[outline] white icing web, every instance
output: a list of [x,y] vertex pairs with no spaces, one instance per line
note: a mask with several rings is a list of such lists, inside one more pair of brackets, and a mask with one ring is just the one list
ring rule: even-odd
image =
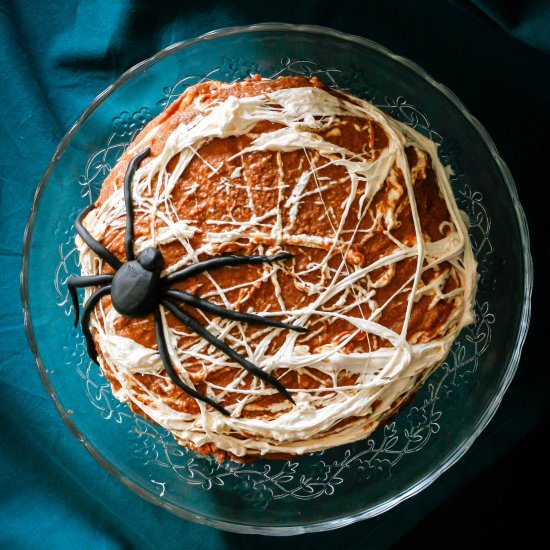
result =
[[[122,386],[116,397],[132,403],[178,438],[198,446],[211,443],[234,454],[305,453],[365,438],[393,407],[397,399],[414,389],[444,359],[459,329],[472,321],[476,268],[463,218],[455,203],[445,170],[439,161],[435,144],[410,128],[388,117],[370,104],[347,95],[336,96],[316,87],[284,89],[251,97],[235,98],[193,105],[202,112],[188,123],[180,123],[166,140],[162,152],[139,168],[132,183],[136,217],[150,219],[149,236],[136,239],[136,250],[177,241],[187,253],[165,271],[165,275],[206,256],[219,255],[220,245],[246,239],[256,243],[256,253],[273,253],[291,245],[323,251],[324,257],[301,270],[293,263],[265,264],[258,279],[223,288],[208,274],[214,290],[201,296],[230,308],[235,306],[227,295],[237,289],[245,290],[268,281],[272,284],[280,310],[255,312],[309,328],[305,337],[284,329],[262,328],[250,334],[242,323],[220,318],[204,318],[208,330],[266,371],[305,373],[320,382],[320,388],[289,389],[297,405],[281,404],[272,407],[273,417],[241,418],[242,409],[253,410],[255,401],[276,391],[257,379],[245,385],[246,371],[240,370],[229,385],[223,387],[207,381],[207,394],[219,402],[227,395],[237,396],[235,404],[225,405],[232,415],[227,418],[199,401],[200,415],[181,414],[142,383],[136,373],[156,375],[168,389],[171,385],[157,351],[115,334],[116,310],[100,308],[100,321],[92,320],[107,365]],[[230,178],[220,178],[220,194],[244,189],[251,216],[245,221],[208,219],[209,230],[200,231],[191,219],[180,219],[172,201],[172,193],[192,159],[199,157],[215,178],[221,167],[210,165],[201,155],[201,148],[213,139],[248,135],[251,143],[231,159],[238,161],[248,154],[261,151],[274,152],[279,174],[271,189],[277,191],[277,206],[262,213],[255,204],[254,183],[247,181],[244,165],[236,168]],[[184,364],[195,361],[210,373],[237,365],[200,337],[168,327],[164,313],[163,320],[171,360],[185,383],[194,386]],[[425,241],[414,196],[414,179],[426,166],[428,153],[451,221],[444,223],[445,237],[435,243]],[[377,156],[361,155],[324,139],[318,134],[335,130],[346,116],[375,122],[388,137],[388,145]],[[432,297],[431,308],[440,300],[454,300],[454,310],[438,333],[440,337],[421,344],[415,336],[407,335],[414,302],[426,295]],[[87,217],[86,224],[96,239],[106,239],[126,225],[122,187],[114,191],[101,206]],[[390,253],[366,265],[354,260],[351,245],[359,234],[367,236],[382,224],[395,247]],[[321,218],[330,225],[329,236],[298,233],[301,203],[316,200]],[[374,302],[375,291],[393,279],[396,264],[409,259],[417,264],[414,273],[384,304]],[[415,242],[401,243],[390,231],[397,222],[396,205],[405,192],[414,221]],[[376,321],[396,296],[405,293],[407,305],[401,332],[396,332]],[[309,343],[325,324],[345,320],[353,329],[323,348],[312,350]],[[294,285],[310,298],[302,307],[287,309],[279,282],[282,270],[294,278]],[[348,353],[343,349],[361,333],[387,341],[392,347]],[[294,151],[304,152],[301,172],[294,183],[285,178],[282,154]],[[80,242],[82,274],[101,273],[102,261]],[[388,185],[387,208],[365,225],[374,197],[384,184]],[[323,194],[334,186],[346,184],[349,193],[341,205],[327,204]],[[159,130],[157,126],[129,149],[131,156],[142,150]],[[323,171],[328,165],[345,170],[345,181],[326,178]],[[450,264],[426,284],[420,280],[424,271],[444,263]],[[251,133],[258,122],[276,123],[276,129],[259,134]],[[405,149],[414,146],[419,160],[409,167]],[[355,376],[353,385],[339,385],[342,372]],[[447,277],[454,277],[458,285],[450,292],[444,293]],[[198,184],[185,180],[186,192],[192,198]],[[358,204],[356,221],[350,229],[350,213],[354,204]],[[195,248],[189,240],[201,232],[201,245]],[[285,333],[284,342],[273,351],[272,342]],[[368,416],[368,421],[351,421],[338,426],[343,421]],[[372,280],[370,275],[381,268],[385,273]],[[178,347],[178,340],[185,335],[186,347]],[[395,174],[403,174],[404,189]],[[361,316],[350,314],[355,307]]]

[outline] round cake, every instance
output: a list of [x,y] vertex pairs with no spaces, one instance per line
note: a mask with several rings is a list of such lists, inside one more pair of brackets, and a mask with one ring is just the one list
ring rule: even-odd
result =
[[[315,78],[289,76],[269,80],[256,76],[238,83],[206,82],[191,87],[137,135],[104,182],[97,203],[82,216],[81,235],[86,233],[114,256],[112,262],[77,236],[83,278],[105,274],[85,290],[88,301],[96,293],[83,319],[95,347],[93,351],[116,396],[135,411],[170,431],[179,443],[203,453],[241,460],[298,455],[364,439],[408,402],[424,379],[444,360],[461,328],[473,321],[476,269],[463,213],[457,207],[449,182],[449,171],[439,162],[436,144],[411,128],[389,117],[368,102],[329,88]],[[132,310],[132,279],[146,285],[150,307]]]

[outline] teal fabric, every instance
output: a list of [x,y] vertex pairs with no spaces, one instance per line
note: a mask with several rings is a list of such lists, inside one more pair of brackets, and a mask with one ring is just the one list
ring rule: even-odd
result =
[[[463,9],[466,2],[449,3],[425,0],[399,2],[367,1],[251,2],[230,1],[179,3],[162,0],[151,2],[102,0],[47,2],[42,0],[0,1],[0,7],[0,144],[0,253],[2,264],[0,283],[0,548],[195,548],[280,548],[382,548],[387,547],[473,476],[484,468],[549,413],[547,394],[550,383],[541,349],[529,338],[520,370],[497,416],[471,452],[461,462],[420,495],[380,517],[330,533],[299,536],[284,540],[226,533],[181,519],[140,499],[100,467],[64,426],[40,380],[25,338],[18,286],[23,232],[36,186],[60,140],[89,102],[125,70],[168,45],[220,27],[272,20],[317,24],[368,37],[417,62],[459,95],[476,116],[485,124],[515,176],[529,219],[544,219],[543,205],[529,191],[548,180],[547,154],[548,140],[540,139],[539,128],[549,128],[550,66],[548,35],[550,16],[545,2],[523,2],[533,8],[522,12],[508,2],[510,12],[495,2],[477,2],[491,17]],[[544,242],[533,241],[535,258],[541,256]],[[535,318],[541,318],[542,302],[535,300]],[[515,33],[522,43],[500,27]]]
[[514,0],[455,0],[455,3],[477,16],[484,16],[493,20],[505,30],[524,42],[544,51],[550,52],[550,2],[546,0],[532,0],[528,1]]

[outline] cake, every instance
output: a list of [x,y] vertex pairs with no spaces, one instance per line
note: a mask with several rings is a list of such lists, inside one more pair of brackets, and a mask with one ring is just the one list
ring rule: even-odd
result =
[[[168,308],[160,304],[158,318],[172,366],[184,384],[220,406],[220,410],[183,390],[168,373],[160,349],[154,314],[130,317],[119,313],[107,291],[86,318],[98,361],[116,396],[135,412],[169,430],[179,443],[200,452],[242,461],[300,455],[364,439],[406,405],[420,385],[444,359],[462,327],[472,322],[477,271],[463,213],[458,209],[449,182],[449,171],[439,162],[436,144],[411,128],[391,118],[366,101],[327,87],[315,78],[285,76],[270,80],[256,76],[237,83],[206,82],[190,87],[137,135],[105,180],[95,206],[87,211],[81,222],[91,236],[124,263],[127,220],[133,226],[135,255],[152,246],[162,253],[162,277],[201,261],[233,255],[262,255],[281,260],[213,268],[181,280],[170,286],[224,308],[286,323],[297,329],[259,325],[226,318],[179,303],[179,308],[199,321],[201,327],[278,381],[284,391],[254,375],[183,322]],[[77,236],[82,276],[91,276],[116,271]],[[131,188],[133,219],[128,217],[124,199],[125,175]],[[128,165],[139,154],[139,164]],[[94,287],[86,288],[88,299]]]

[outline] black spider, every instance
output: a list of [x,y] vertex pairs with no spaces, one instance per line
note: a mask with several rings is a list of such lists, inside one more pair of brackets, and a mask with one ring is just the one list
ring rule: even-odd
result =
[[135,259],[134,248],[133,210],[131,185],[139,162],[151,152],[148,148],[131,159],[126,172],[124,183],[124,196],[127,218],[124,241],[127,261],[123,262],[93,237],[82,224],[83,217],[93,208],[93,204],[84,209],[77,217],[74,225],[77,232],[90,249],[113,268],[116,272],[89,276],[69,276],[68,285],[75,311],[75,327],[79,319],[77,288],[99,286],[84,305],[81,320],[82,329],[87,341],[87,348],[90,358],[97,363],[97,354],[89,326],[91,312],[102,297],[110,293],[113,307],[120,315],[136,318],[153,313],[159,354],[167,372],[174,383],[194,398],[209,404],[225,415],[230,415],[224,407],[185,384],[178,376],[170,360],[164,335],[159,305],[163,306],[191,330],[219,349],[249,372],[277,389],[285,398],[295,403],[281,382],[246,359],[203,327],[195,317],[179,308],[175,302],[180,302],[224,318],[267,326],[289,329],[306,333],[306,328],[262,317],[258,315],[231,310],[205,300],[192,293],[168,288],[171,284],[211,269],[246,264],[257,264],[288,259],[294,255],[283,251],[273,256],[257,255],[232,255],[220,256],[187,266],[164,277],[159,276],[164,260],[159,249],[152,247],[145,248]]

